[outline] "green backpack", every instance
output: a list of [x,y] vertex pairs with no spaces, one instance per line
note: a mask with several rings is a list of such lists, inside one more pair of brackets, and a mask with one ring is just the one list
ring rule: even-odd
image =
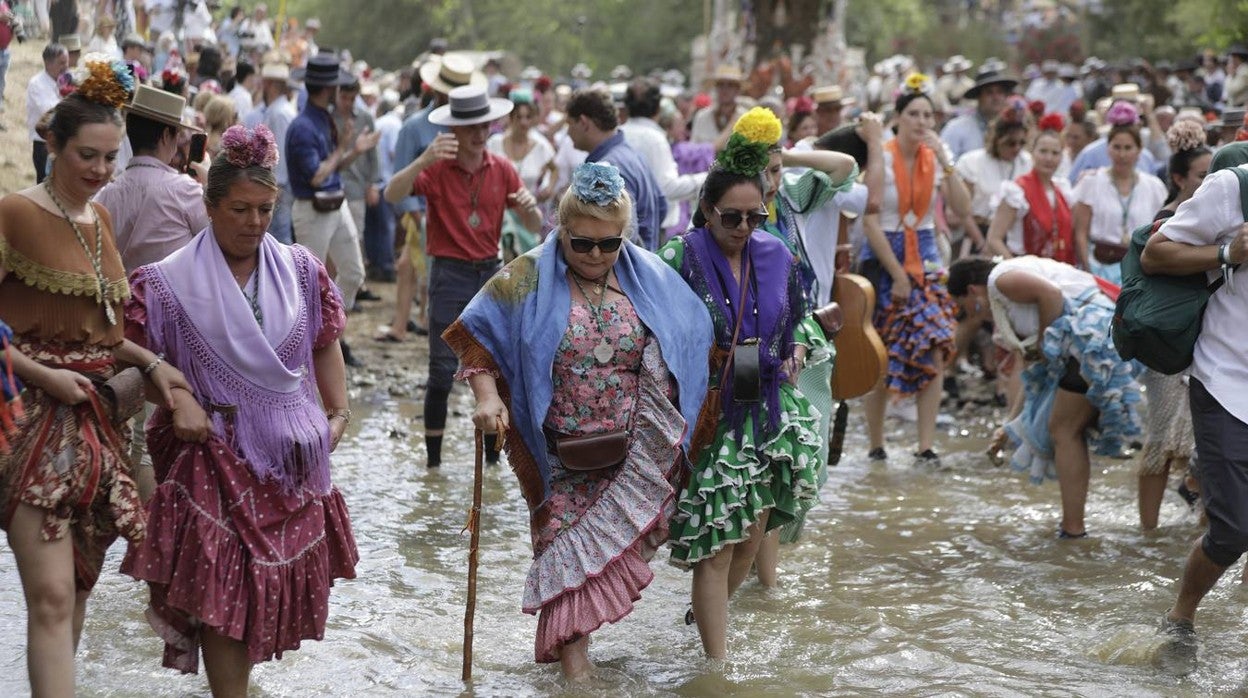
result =
[[[1141,254],[1150,237],[1165,221],[1157,221],[1138,228],[1132,233],[1127,252],[1121,263],[1123,281],[1111,327],[1112,338],[1119,355],[1125,360],[1136,360],[1155,371],[1167,375],[1177,374],[1188,368],[1193,361],[1194,347],[1202,326],[1204,312],[1209,299],[1225,282],[1222,277],[1209,284],[1205,273],[1177,276],[1144,273],[1140,263]],[[1240,186],[1241,210],[1248,221],[1248,169],[1234,167]]]

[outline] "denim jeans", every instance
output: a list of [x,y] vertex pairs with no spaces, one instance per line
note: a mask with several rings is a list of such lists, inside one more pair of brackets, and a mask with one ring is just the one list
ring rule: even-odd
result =
[[393,274],[395,270],[394,246],[396,213],[390,204],[383,200],[378,205],[366,207],[363,233],[363,239],[366,260],[373,273]]
[[280,187],[280,194],[269,227],[269,232],[279,241],[286,244],[294,243],[291,211],[293,200],[289,185]]
[[9,49],[0,50],[0,111],[4,111],[3,102],[5,92],[7,72],[10,65],[11,54]]

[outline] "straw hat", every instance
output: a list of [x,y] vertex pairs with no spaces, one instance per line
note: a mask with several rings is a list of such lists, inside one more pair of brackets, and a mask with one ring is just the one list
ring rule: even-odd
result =
[[826,104],[835,104],[842,107],[852,106],[857,100],[852,97],[845,97],[841,85],[833,85],[820,86],[813,89],[810,94],[811,98],[817,105]]
[[957,54],[949,58],[942,66],[942,72],[947,73],[955,73],[968,70],[974,65],[971,61],[961,54]]
[[419,70],[421,80],[437,92],[448,94],[456,88],[469,85],[484,88],[488,85],[488,81],[484,74],[475,70],[471,59],[457,55],[444,55],[439,59],[432,59],[423,64]]
[[66,34],[59,37],[59,43],[66,48],[67,52],[80,52],[82,49],[82,44],[81,37],[77,34]]
[[131,101],[125,108],[126,114],[136,116],[196,132],[203,132],[200,128],[184,119],[186,100],[182,97],[145,84],[138,84]]
[[262,80],[271,80],[285,82],[289,82],[291,75],[290,68],[285,63],[275,62],[270,62],[263,65],[261,69],[260,74]]
[[715,84],[722,83],[743,83],[746,77],[740,68],[735,65],[726,63],[722,63],[717,66],[711,76],[709,77],[708,82]]
[[1124,101],[1137,102],[1140,95],[1140,89],[1138,85],[1134,83],[1121,83],[1113,86],[1111,92],[1111,101]]
[[430,123],[441,126],[459,126],[489,123],[510,113],[514,105],[510,100],[488,97],[485,86],[467,85],[451,89],[448,94],[449,100],[447,104],[433,110],[429,115]]

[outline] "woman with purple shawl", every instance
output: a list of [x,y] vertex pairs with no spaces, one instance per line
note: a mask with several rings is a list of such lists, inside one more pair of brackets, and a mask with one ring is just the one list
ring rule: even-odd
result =
[[[500,425],[513,436],[505,440],[508,457],[530,509],[534,559],[525,587],[523,611],[539,615],[535,649],[537,662],[560,662],[568,680],[582,680],[593,671],[588,655],[589,635],[604,623],[622,620],[654,577],[647,562],[666,538],[679,482],[688,474],[684,448],[706,392],[711,326],[699,301],[676,274],[651,253],[626,241],[633,206],[618,170],[610,164],[588,163],[578,167],[558,209],[559,228],[542,245],[512,261],[487,283],[443,336],[461,359],[460,377],[468,380],[478,401],[473,423],[490,434]],[[589,438],[601,445],[575,453],[574,445]]]
[[722,412],[703,416],[718,423],[705,446],[699,443],[691,453],[693,473],[681,494],[671,525],[672,564],[693,570],[692,614],[686,614],[686,623],[696,620],[707,658],[725,660],[729,598],[747,576],[765,533],[795,520],[817,498],[817,473],[824,436],[818,432],[821,416],[795,386],[809,350],[817,341],[805,327],[809,315],[798,263],[784,241],[758,228],[767,220],[762,172],[769,162],[770,143],[754,134],[755,128],[738,128],[708,174],[693,220],[695,228],[662,247],[658,255],[679,272],[703,303],[702,313],[713,321],[717,351],[710,367],[711,380],[718,381],[727,358],[733,362],[720,389]]
[[350,420],[343,359],[337,339],[346,325],[341,299],[320,262],[302,246],[284,246],[266,233],[278,193],[274,172],[278,152],[271,132],[261,125],[253,131],[235,125],[224,134],[222,151],[208,171],[205,198],[211,224],[182,249],[162,261],[136,270],[131,279],[132,296],[126,307],[127,336],[184,370],[193,392],[175,390],[171,409],[159,408],[148,423],[147,438],[159,485],[148,506],[149,536],[129,549],[121,571],[150,584],[149,622],[165,642],[164,665],[187,673],[197,672],[200,643],[213,695],[246,695],[251,666],[299,647],[301,640],[322,638],[334,578],[353,578],[358,556],[343,498],[330,482],[329,457]]

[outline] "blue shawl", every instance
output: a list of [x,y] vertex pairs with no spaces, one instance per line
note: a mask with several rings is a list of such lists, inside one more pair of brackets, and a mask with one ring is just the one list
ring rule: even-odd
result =
[[[550,469],[546,457],[547,448],[542,426],[552,402],[554,356],[567,328],[571,307],[570,287],[557,235],[551,234],[543,244],[509,263],[472,299],[458,320],[493,359],[510,393],[510,419],[536,464],[544,488],[543,499],[549,495]],[[677,273],[653,254],[630,242],[623,245],[614,270],[622,291],[628,296],[640,320],[658,341],[662,356],[678,385],[679,409],[686,422],[684,441],[686,446],[707,391],[709,353],[713,340],[713,327],[702,302]]]

